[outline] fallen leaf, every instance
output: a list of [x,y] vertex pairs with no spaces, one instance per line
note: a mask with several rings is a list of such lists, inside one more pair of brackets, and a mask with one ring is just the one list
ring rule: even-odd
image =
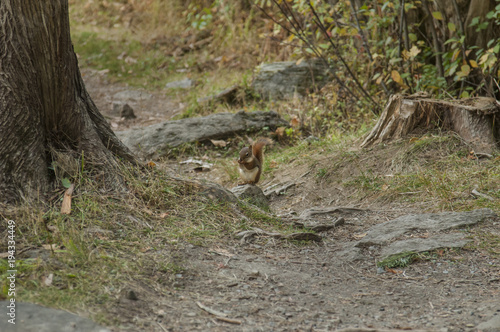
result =
[[223,140],[210,140],[215,147],[219,147],[223,148],[227,146],[227,142],[226,142]]
[[402,272],[403,271],[397,270],[395,270],[390,268],[386,268],[386,271],[394,274],[401,274]]
[[365,237],[367,234],[368,233],[364,233],[360,234],[354,234],[353,237],[357,239],[361,239]]
[[275,132],[278,137],[281,138],[283,137],[285,133],[285,129],[287,128],[284,127],[278,127]]
[[42,245],[42,248],[46,250],[56,250],[60,248],[61,247],[56,244],[46,244]]
[[63,200],[61,208],[61,214],[65,214],[69,215],[71,212],[71,201],[72,195],[75,185],[76,184],[71,184],[64,194]]
[[296,116],[294,116],[291,120],[290,122],[291,126],[295,128],[299,126],[300,124],[300,122]]
[[153,168],[156,167],[156,163],[152,161],[149,161],[147,164],[147,165],[149,168]]
[[46,277],[42,277],[43,284],[46,286],[50,286],[52,284],[53,278],[53,274],[51,273]]

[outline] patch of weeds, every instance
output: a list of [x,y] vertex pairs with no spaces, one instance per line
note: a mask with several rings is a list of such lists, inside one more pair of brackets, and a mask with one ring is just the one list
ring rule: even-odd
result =
[[377,192],[381,190],[385,182],[379,175],[375,174],[371,169],[365,172],[361,170],[361,175],[354,178],[346,183],[346,185],[354,185],[359,187],[367,191]]
[[321,179],[325,177],[327,175],[328,171],[326,168],[319,168],[316,173],[316,178]]
[[[85,310],[105,313],[98,320],[106,321],[111,318],[111,309],[124,286],[133,284],[137,287],[143,287],[141,281],[147,279],[152,286],[183,270],[183,266],[170,257],[147,254],[151,249],[168,247],[169,243],[182,241],[206,245],[231,237],[235,232],[254,227],[262,227],[270,229],[287,229],[286,225],[279,219],[245,203],[240,203],[239,207],[248,218],[244,218],[233,208],[198,194],[200,190],[194,183],[175,180],[156,169],[146,170],[123,166],[122,172],[130,191],[124,194],[105,194],[89,179],[83,178],[74,190],[71,215],[63,215],[59,213],[63,191],[58,191],[50,203],[30,202],[12,209],[7,216],[2,210],[0,229],[0,236],[6,231],[3,220],[15,219],[18,242],[16,250],[34,247],[51,258],[18,259],[17,298],[23,301],[28,301],[72,311]],[[7,270],[7,260],[0,260],[0,297],[5,298],[5,274]],[[152,271],[156,271],[162,275],[151,275]],[[57,249],[43,250],[49,246]]]
[[117,81],[126,82],[134,86],[142,86],[146,85],[152,88],[159,88],[164,87],[169,78],[169,72],[175,69],[175,62],[170,61],[161,50],[153,48],[146,49],[141,43],[130,36],[126,35],[116,39],[104,39],[96,33],[83,31],[85,32],[74,32],[72,35],[75,51],[79,55],[81,65],[99,70],[107,70],[110,77]]
[[168,262],[170,263],[167,263],[158,268],[159,271],[164,273],[173,274],[177,274],[184,273],[185,270],[186,269],[176,263],[172,262]]
[[500,256],[500,235],[494,234],[490,232],[485,231],[479,230],[471,230],[473,241],[473,243],[467,245],[468,248],[473,249],[478,249],[482,251],[488,252],[491,256],[499,258]]
[[419,256],[417,253],[413,252],[404,252],[402,253],[390,256],[379,262],[377,262],[377,266],[379,267],[388,268],[401,268],[409,266],[410,264],[416,260]]
[[262,224],[275,227],[281,230],[288,230],[290,229],[289,225],[284,224],[281,219],[260,209],[255,207],[248,203],[239,201],[238,205],[241,210],[245,215],[245,216],[249,217],[253,224],[247,224],[248,229],[253,226],[262,227]]

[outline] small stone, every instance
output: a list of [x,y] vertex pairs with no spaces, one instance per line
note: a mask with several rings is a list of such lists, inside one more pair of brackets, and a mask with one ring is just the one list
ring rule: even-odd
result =
[[128,290],[126,293],[125,297],[130,300],[137,301],[138,299],[137,295],[136,294],[133,290]]
[[386,272],[386,270],[382,267],[377,267],[377,274],[382,274]]
[[136,117],[132,108],[129,104],[124,104],[120,114],[121,117],[127,119],[135,119]]

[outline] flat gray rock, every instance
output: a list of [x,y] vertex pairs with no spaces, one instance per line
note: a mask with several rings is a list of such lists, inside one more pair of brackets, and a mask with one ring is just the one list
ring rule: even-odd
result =
[[413,231],[431,231],[435,232],[475,225],[489,218],[497,216],[491,209],[479,209],[474,211],[464,212],[449,212],[430,214],[406,215],[384,223],[376,225],[369,230],[364,238],[358,242],[356,246],[361,247],[375,245],[382,245],[396,238]]
[[298,65],[295,61],[289,62],[279,62],[264,64],[258,67],[256,76],[252,83],[252,88],[264,98],[275,99],[286,99],[294,97],[296,95],[303,96],[314,91],[315,89],[319,89],[325,85],[328,81],[328,68],[322,60],[316,59],[302,61]]
[[194,87],[196,84],[197,83],[193,80],[188,78],[184,78],[186,79],[170,82],[165,85],[165,88],[170,89],[178,88],[179,89],[188,89]]
[[413,252],[417,253],[435,250],[441,248],[461,248],[471,241],[466,239],[464,235],[459,233],[452,234],[442,234],[428,238],[419,238],[397,241],[383,248],[381,252],[381,260],[382,260],[391,256],[406,252]]
[[240,199],[247,200],[252,204],[258,206],[258,207],[266,210],[269,209],[269,202],[267,198],[264,194],[261,188],[255,185],[251,185],[247,184],[248,185],[242,185],[232,188],[231,191],[234,195]]
[[[90,320],[62,310],[53,309],[30,303],[16,302],[15,313],[15,325],[7,322],[8,315],[3,314],[0,331],[5,332],[91,332],[111,332],[106,328],[102,327]],[[0,306],[3,312],[7,313],[7,306],[11,302],[5,301],[0,301]]]
[[496,315],[491,318],[491,319],[476,326],[476,329],[485,332],[496,332],[500,331],[500,315]]
[[289,125],[275,112],[248,112],[240,111],[237,113],[218,113],[203,117],[190,118],[160,123],[145,127],[131,129],[126,131],[115,132],[119,139],[135,153],[143,157],[155,159],[167,155],[170,150],[183,144],[214,139],[224,139],[239,134],[247,134],[251,132],[259,131],[265,127],[274,128]]

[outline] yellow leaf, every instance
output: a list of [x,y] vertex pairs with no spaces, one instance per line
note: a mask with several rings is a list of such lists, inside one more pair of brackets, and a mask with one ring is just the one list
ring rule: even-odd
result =
[[464,65],[461,67],[461,71],[463,74],[463,76],[465,76],[469,75],[470,71],[471,70],[469,65]]
[[432,12],[432,16],[437,20],[443,20],[443,17],[441,12],[437,11],[436,12]]
[[451,31],[449,32],[454,32],[456,31],[456,27],[454,23],[449,22],[448,25],[448,29]]
[[480,59],[480,62],[478,62],[482,65],[488,60],[489,54],[490,53],[486,53],[482,55]]
[[478,66],[477,62],[475,60],[471,60],[469,61],[472,68],[477,68]]
[[393,80],[394,81],[399,84],[403,85],[403,81],[398,71],[394,70],[391,72],[391,76]]
[[413,58],[418,55],[421,51],[418,47],[414,45],[410,50],[409,49],[408,56],[411,58]]

